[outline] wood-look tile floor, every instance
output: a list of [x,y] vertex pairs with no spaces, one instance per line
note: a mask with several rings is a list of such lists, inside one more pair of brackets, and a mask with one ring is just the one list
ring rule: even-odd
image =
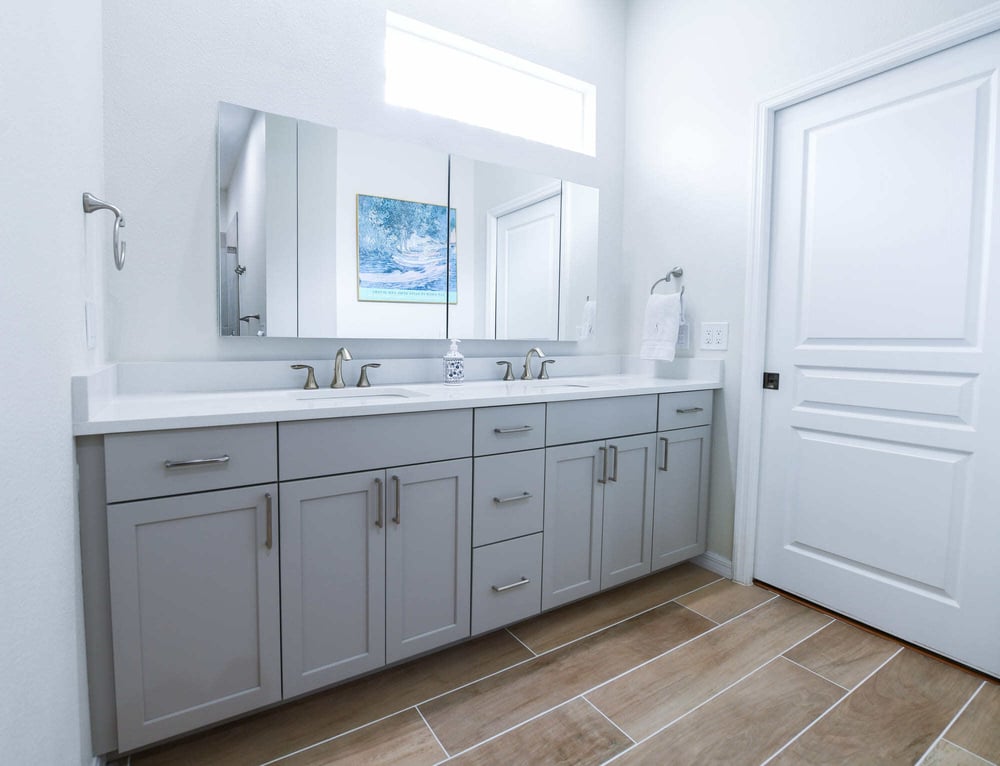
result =
[[325,766],[329,764],[749,764],[899,764],[931,766],[1000,765],[1000,686],[759,588],[738,586],[692,564],[683,565],[468,642],[216,729],[131,756],[130,766],[261,766]]

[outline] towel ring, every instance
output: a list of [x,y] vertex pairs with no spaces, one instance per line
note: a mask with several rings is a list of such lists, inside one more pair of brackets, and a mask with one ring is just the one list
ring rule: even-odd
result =
[[[650,289],[650,296],[654,293],[656,287],[661,283],[669,283],[673,277],[682,277],[684,273],[682,267],[674,267],[671,271],[667,273],[665,277],[654,282]],[[685,289],[682,285],[680,291],[682,295]]]
[[83,193],[82,197],[83,209],[85,213],[92,213],[104,209],[111,211],[115,216],[113,231],[113,252],[115,265],[118,271],[123,270],[125,259],[125,243],[120,240],[120,231],[125,225],[124,217],[117,207],[100,199],[89,193]]

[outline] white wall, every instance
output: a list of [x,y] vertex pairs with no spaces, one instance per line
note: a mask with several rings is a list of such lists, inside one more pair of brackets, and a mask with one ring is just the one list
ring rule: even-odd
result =
[[628,350],[635,353],[648,286],[676,263],[684,268],[689,321],[696,332],[701,321],[730,321],[729,350],[723,354],[694,353],[725,358],[725,390],[717,402],[714,430],[709,549],[728,557],[731,551],[744,291],[748,236],[755,103],[794,83],[986,4],[983,0],[756,0],[631,0],[628,5],[625,206],[623,256],[629,268],[630,292]]
[[[104,0],[106,165],[108,191],[129,213],[130,269],[112,283],[108,308],[110,356],[115,360],[321,357],[331,355],[341,341],[218,338],[215,260],[215,133],[219,99],[343,128],[371,132],[478,159],[536,168],[541,172],[601,188],[602,301],[609,307],[608,318],[620,315],[622,285],[620,268],[625,4],[603,0],[498,0],[489,4],[456,0],[341,0],[333,2],[159,0]],[[386,8],[489,44],[598,85],[597,159],[383,104],[383,26]],[[375,341],[351,343],[351,352],[384,357],[441,353],[439,341]],[[481,342],[462,346],[467,354],[523,351],[523,342]],[[588,353],[616,350],[621,336],[620,322],[601,327],[600,349],[588,344]],[[545,349],[550,354],[575,353],[577,345],[567,343]]]
[[102,291],[97,257],[110,262],[111,213],[103,212],[84,217],[80,201],[84,190],[103,197],[102,159],[101,0],[67,3],[54,0],[5,5],[0,28],[0,270],[0,321],[4,367],[0,380],[0,495],[3,499],[3,551],[0,570],[0,762],[12,764],[80,764],[90,762],[80,594],[79,536],[76,512],[70,402],[70,375],[101,361],[102,349],[86,349],[83,318],[85,297],[100,302]]

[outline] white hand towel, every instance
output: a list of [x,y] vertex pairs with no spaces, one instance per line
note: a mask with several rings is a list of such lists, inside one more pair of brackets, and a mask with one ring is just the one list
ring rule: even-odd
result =
[[640,351],[640,357],[644,359],[674,361],[680,318],[681,304],[678,292],[668,294],[654,294],[649,297],[645,310]]
[[593,337],[596,331],[596,312],[597,310],[596,301],[587,299],[583,308],[578,338],[584,340]]

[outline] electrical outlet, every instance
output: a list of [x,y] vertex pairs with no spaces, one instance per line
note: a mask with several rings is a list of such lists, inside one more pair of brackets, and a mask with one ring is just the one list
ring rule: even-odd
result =
[[728,322],[703,322],[701,325],[701,339],[700,348],[704,350],[727,350],[728,346]]

